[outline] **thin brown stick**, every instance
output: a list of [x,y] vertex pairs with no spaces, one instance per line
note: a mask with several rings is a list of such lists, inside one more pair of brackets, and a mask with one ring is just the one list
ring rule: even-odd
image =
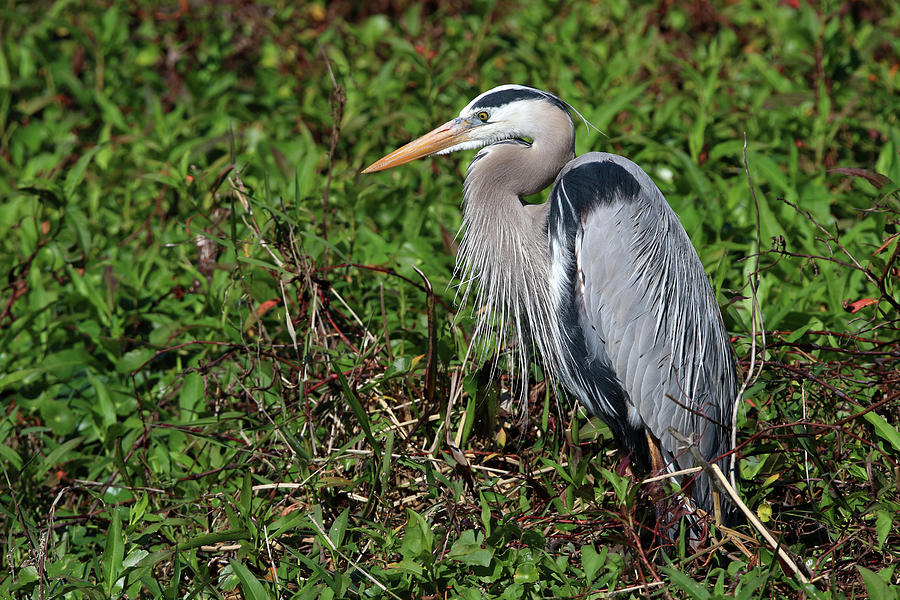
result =
[[793,573],[802,584],[809,584],[809,579],[806,574],[756,516],[752,510],[747,506],[719,467],[706,461],[695,444],[681,435],[678,431],[671,427],[668,432],[680,442],[687,445],[687,449],[691,452],[695,460],[708,475],[716,487],[728,494],[734,503],[744,514],[750,524],[754,527],[788,567],[792,569]]
[[[330,187],[333,176],[333,159],[337,143],[340,135],[342,118],[346,101],[346,95],[343,89],[338,83],[334,74],[331,63],[324,46],[319,42],[319,49],[332,83],[332,91],[330,101],[332,116],[332,125],[330,145],[327,161],[327,174],[322,199],[321,230],[323,239],[327,241],[327,216]],[[326,244],[323,252],[322,265],[328,265],[328,248]]]
[[[747,153],[748,139],[746,132],[744,134],[743,155],[744,167],[751,196],[754,205],[756,221],[756,232],[754,266],[753,270],[748,279],[751,291],[750,340],[751,338],[750,365],[734,402],[731,418],[731,448],[737,448],[737,419],[744,394],[749,386],[753,384],[762,372],[765,360],[766,333],[757,293],[759,272],[759,259],[761,244],[761,221],[758,201],[750,172],[749,161]],[[733,489],[737,487],[736,475],[738,468],[738,456],[736,452],[732,454],[729,472]],[[757,350],[757,333],[761,333],[761,358],[758,370],[755,374]]]
[[426,367],[424,387],[424,396],[428,406],[432,405],[434,400],[436,372],[437,368],[436,361],[436,330],[434,310],[435,306],[435,300],[433,290],[430,282],[423,272],[414,265],[413,268],[419,276],[423,279],[426,289],[426,304],[428,324],[428,342],[426,356]]

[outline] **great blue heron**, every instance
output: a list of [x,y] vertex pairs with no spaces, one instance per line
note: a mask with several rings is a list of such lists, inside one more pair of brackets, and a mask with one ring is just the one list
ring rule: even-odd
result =
[[[715,297],[696,252],[678,218],[649,176],[628,158],[596,151],[575,158],[572,106],[548,92],[521,85],[502,85],[478,95],[452,120],[382,158],[363,171],[369,173],[397,166],[421,157],[479,148],[467,172],[464,185],[463,232],[456,265],[466,291],[476,282],[477,338],[493,326],[514,336],[521,354],[529,347],[549,375],[563,384],[591,412],[605,422],[641,472],[693,467],[695,460],[671,434],[669,428],[694,441],[707,462],[720,460],[726,473],[733,470],[731,426],[737,387],[737,373],[730,344]],[[703,473],[692,486],[691,497],[704,511],[713,512],[712,485]],[[522,200],[553,183],[547,203],[530,205]]]

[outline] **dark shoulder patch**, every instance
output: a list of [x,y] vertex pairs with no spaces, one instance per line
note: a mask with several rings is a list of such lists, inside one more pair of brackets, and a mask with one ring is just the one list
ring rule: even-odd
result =
[[583,163],[567,171],[556,182],[551,189],[549,224],[551,233],[555,229],[565,235],[567,247],[573,247],[575,236],[582,226],[583,219],[596,207],[621,202],[628,203],[637,201],[641,194],[640,184],[626,168],[610,160],[596,160]]
[[633,175],[624,167],[610,160],[588,162],[572,169],[565,173],[558,183],[576,211],[588,209],[595,205],[616,202],[630,202],[636,199],[640,193],[640,185]]
[[555,96],[549,93],[533,88],[523,86],[514,88],[506,89],[487,94],[471,107],[473,111],[482,108],[488,108],[499,107],[520,100],[543,100],[548,102],[568,113],[568,107],[565,103]]

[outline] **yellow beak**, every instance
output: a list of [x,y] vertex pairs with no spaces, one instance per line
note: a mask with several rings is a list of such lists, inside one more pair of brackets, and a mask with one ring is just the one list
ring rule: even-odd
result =
[[417,139],[409,143],[380,159],[362,171],[362,173],[372,173],[404,164],[419,158],[433,154],[461,143],[467,140],[468,129],[462,126],[455,120],[451,120]]

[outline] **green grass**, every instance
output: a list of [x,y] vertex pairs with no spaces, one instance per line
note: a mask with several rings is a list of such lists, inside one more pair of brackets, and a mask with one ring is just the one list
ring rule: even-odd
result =
[[[0,598],[495,598],[602,597],[769,598],[897,598],[900,580],[900,347],[898,343],[900,180],[900,11],[894,4],[774,2],[659,7],[615,1],[561,7],[494,3],[413,5],[376,15],[351,3],[180,4],[40,2],[0,7],[0,386],[0,541]],[[527,408],[515,411],[489,366],[463,365],[471,321],[457,316],[451,277],[466,154],[425,160],[375,176],[360,176],[360,168],[453,115],[476,93],[507,81],[531,84],[560,94],[604,133],[579,126],[576,151],[616,151],[636,161],[655,179],[681,218],[710,274],[743,367],[751,362],[750,288],[759,237],[758,287],[768,342],[754,357],[763,366],[740,418],[743,496],[816,581],[802,585],[749,525],[741,548],[732,541],[697,557],[682,546],[656,552],[646,529],[653,523],[639,482],[617,476],[615,448],[608,429],[535,381]]]

